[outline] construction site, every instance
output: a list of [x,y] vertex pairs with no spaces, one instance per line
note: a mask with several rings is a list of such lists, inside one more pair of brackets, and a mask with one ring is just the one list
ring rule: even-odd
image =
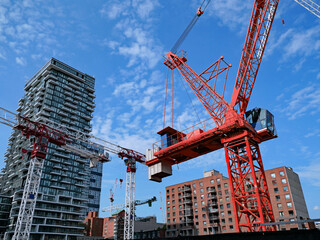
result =
[[[319,95],[320,1],[302,0],[262,0],[240,1],[200,1],[168,3],[158,1],[142,0],[138,1],[98,1],[94,3],[82,2],[80,7],[71,1],[65,6],[54,1],[48,4],[25,1],[17,5],[11,1],[0,3],[0,39],[4,47],[0,47],[1,98],[0,111],[0,153],[3,157],[0,166],[0,240],[179,239],[266,239],[320,239],[319,139],[320,135]],[[163,47],[156,46],[162,40]],[[57,56],[48,58],[49,53]]]

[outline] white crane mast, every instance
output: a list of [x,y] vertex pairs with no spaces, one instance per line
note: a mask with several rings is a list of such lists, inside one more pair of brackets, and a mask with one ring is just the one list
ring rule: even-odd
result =
[[315,15],[320,18],[320,6],[313,1],[309,0],[295,0],[295,2],[296,2],[302,6]]

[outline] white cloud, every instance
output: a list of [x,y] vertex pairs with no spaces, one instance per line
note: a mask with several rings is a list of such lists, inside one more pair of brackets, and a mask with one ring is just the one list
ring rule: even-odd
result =
[[20,66],[25,66],[26,64],[26,60],[22,57],[16,57],[15,59],[17,64],[22,65]]
[[320,208],[318,205],[317,205],[313,207],[313,210],[318,211]]
[[282,109],[281,112],[284,112],[288,117],[291,120],[301,117],[305,115],[313,115],[319,112],[320,110],[320,85],[312,84],[300,90],[299,90],[293,94],[292,95],[286,102],[287,106]]
[[307,165],[303,166],[297,168],[297,172],[301,179],[302,178],[303,178],[307,180],[313,185],[317,187],[320,187],[320,174],[319,176],[320,168],[320,163],[318,162],[312,162]]
[[267,50],[267,55],[268,55],[274,52],[281,53],[282,55],[282,62],[286,62],[295,57],[299,57],[299,61],[294,65],[294,70],[300,70],[305,61],[305,58],[309,56],[318,56],[320,49],[320,39],[319,41],[320,33],[320,25],[315,25],[314,27],[308,28],[291,28],[286,31],[282,33],[275,32],[270,39]]
[[227,27],[237,31],[242,32],[248,27],[252,6],[253,1],[231,0],[216,0],[212,1],[208,7],[208,14],[218,18],[220,24],[227,26]]

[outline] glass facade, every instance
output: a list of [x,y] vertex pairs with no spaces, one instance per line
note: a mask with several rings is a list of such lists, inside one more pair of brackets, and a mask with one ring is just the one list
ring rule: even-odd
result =
[[[30,239],[73,239],[83,235],[83,228],[81,224],[89,211],[99,211],[102,173],[102,166],[101,162],[95,169],[89,169],[89,160],[53,144],[49,144],[42,174]],[[28,81],[25,87],[25,95],[19,102],[18,112],[32,120],[45,123],[49,120],[67,126],[70,131],[77,130],[86,133],[91,133],[91,121],[94,108],[94,87],[95,79],[53,58],[38,72]],[[10,224],[7,231],[12,237],[23,191],[24,183],[28,169],[28,155],[21,153],[21,148],[30,149],[32,145],[32,136],[28,139],[19,132],[14,130],[9,140],[9,145],[6,155],[6,165],[3,170],[4,174],[0,178],[0,194],[14,197],[10,216]]]

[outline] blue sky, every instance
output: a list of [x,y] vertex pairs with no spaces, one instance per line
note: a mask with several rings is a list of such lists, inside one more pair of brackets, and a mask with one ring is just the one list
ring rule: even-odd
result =
[[[123,146],[143,152],[158,140],[157,133],[162,127],[166,69],[162,62],[162,55],[169,51],[182,32],[194,15],[200,1],[167,0],[77,1],[30,0],[20,1],[0,0],[0,106],[13,111],[18,108],[18,101],[24,94],[24,84],[44,64],[52,57],[56,58],[96,78],[96,108],[93,121],[93,134]],[[292,0],[280,2],[279,6],[248,108],[260,107],[270,110],[275,116],[275,121],[279,138],[260,144],[265,169],[283,166],[291,166],[300,176],[311,219],[320,217],[320,70],[319,66],[320,46],[320,20]],[[205,14],[201,17],[181,48],[187,51],[188,63],[196,72],[201,72],[221,56],[234,66],[230,69],[226,91],[226,100],[230,103],[231,96],[253,3],[253,1],[231,0],[216,0],[211,2]],[[218,151],[173,167],[173,176],[163,179],[162,184],[148,181],[146,166],[139,166],[137,171],[136,192],[136,199],[142,200],[154,196],[159,197],[159,192],[164,193],[165,186],[203,177],[203,171],[215,169],[227,175],[225,160],[223,151]],[[197,114],[203,120],[207,118],[205,110],[188,88],[189,94],[198,113],[193,112],[190,101],[177,73],[176,74],[174,125],[181,130],[198,122]],[[109,191],[117,177],[125,180],[125,165],[114,156],[112,162],[104,164],[104,171],[101,204],[102,208],[109,205]],[[137,216],[156,215],[161,222],[160,200],[151,207],[141,206],[137,208]],[[4,125],[0,127],[0,156],[4,155],[11,129]],[[116,187],[115,204],[124,202],[124,185]],[[0,169],[4,166],[4,160],[0,160]],[[100,216],[108,216],[104,213]]]

